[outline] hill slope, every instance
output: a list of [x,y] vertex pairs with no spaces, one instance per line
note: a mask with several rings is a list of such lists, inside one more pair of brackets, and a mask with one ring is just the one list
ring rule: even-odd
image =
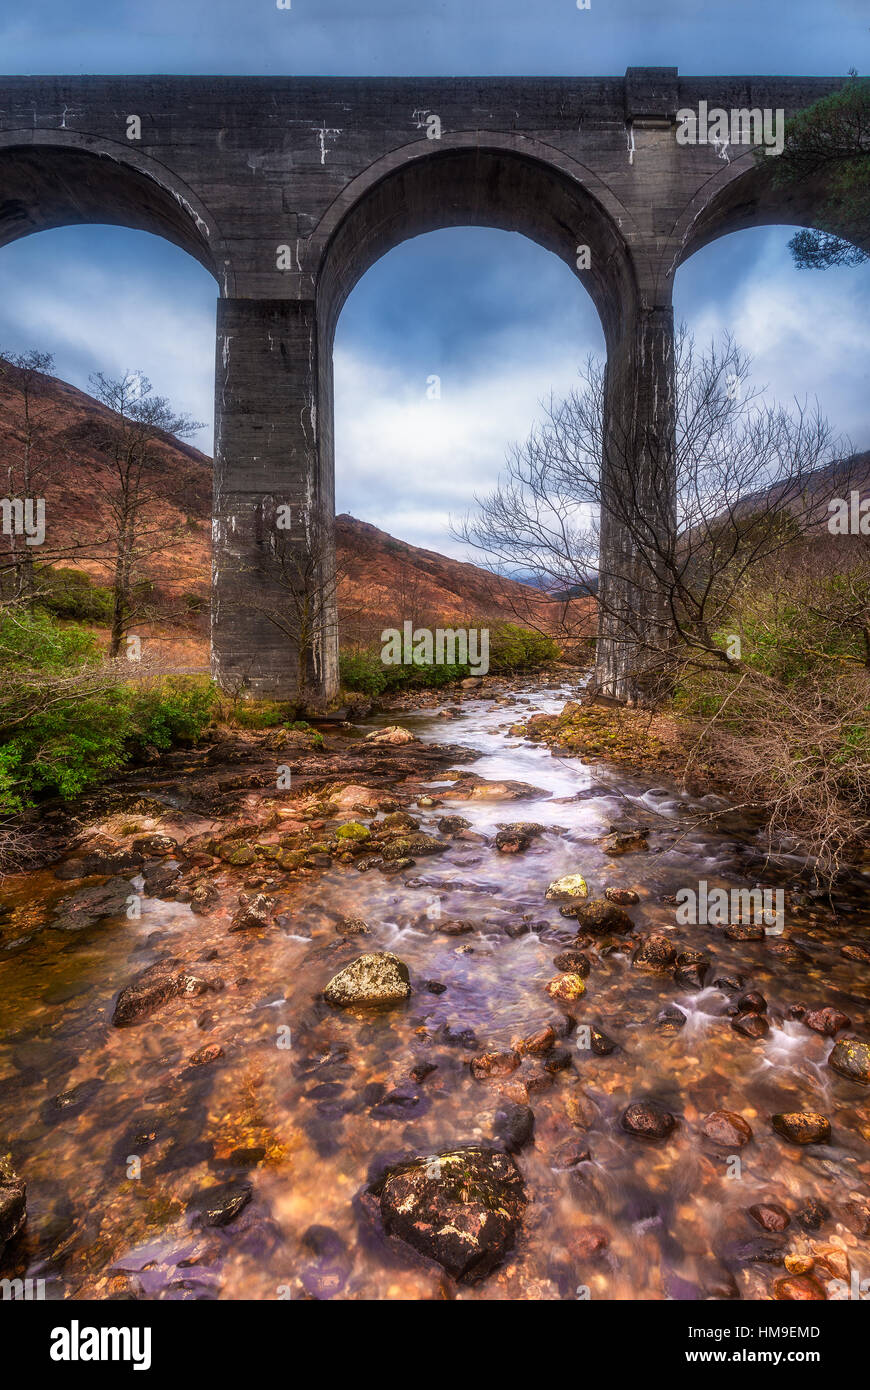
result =
[[[406,620],[429,627],[483,618],[510,618],[534,611],[546,623],[548,600],[526,585],[496,579],[480,568],[395,539],[373,525],[342,514],[336,524],[342,640],[372,641],[384,626],[400,626]],[[104,439],[111,412],[87,394],[55,378],[42,376],[34,404],[41,474],[38,494],[46,499],[46,548],[82,546],[57,563],[87,571],[96,582],[106,583],[110,574],[104,542],[110,532]],[[146,573],[155,585],[156,609],[169,625],[179,624],[192,636],[204,637],[207,617],[191,618],[185,599],[197,597],[201,606],[208,603],[211,554],[212,461],[208,456],[168,435],[158,447],[163,466],[155,484],[155,512],[161,528],[179,538],[149,560]],[[13,366],[0,362],[0,489],[10,495],[8,468],[16,466],[22,447],[20,375]]]

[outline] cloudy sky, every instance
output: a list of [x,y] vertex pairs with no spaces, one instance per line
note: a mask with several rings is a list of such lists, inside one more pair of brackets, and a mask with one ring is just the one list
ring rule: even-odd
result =
[[[870,69],[868,0],[732,0],[725,6],[689,0],[594,0],[585,12],[572,0],[294,0],[287,11],[266,0],[45,0],[38,6],[4,5],[0,18],[0,68],[7,73],[443,74],[620,75],[628,65],[677,65],[683,74],[780,73],[842,74]],[[369,270],[346,302],[336,337],[337,506],[418,544],[461,554],[447,534],[447,521],[495,483],[508,443],[528,432],[545,394],[568,390],[586,353],[603,349],[597,315],[570,270],[556,258],[517,234],[473,228],[446,230],[404,243]],[[0,351],[37,347],[54,353],[58,374],[86,389],[90,372],[140,368],[173,403],[205,423],[197,442],[211,451],[215,285],[209,274],[183,252],[154,236],[112,228],[67,228],[28,237],[0,251]],[[797,272],[786,249],[791,229],[767,228],[726,237],[694,256],[677,274],[675,312],[704,340],[728,328],[754,356],[756,377],[780,398],[816,396],[834,423],[860,447],[869,447],[866,326],[870,319],[870,268]],[[427,398],[427,380],[439,376],[441,399]]]

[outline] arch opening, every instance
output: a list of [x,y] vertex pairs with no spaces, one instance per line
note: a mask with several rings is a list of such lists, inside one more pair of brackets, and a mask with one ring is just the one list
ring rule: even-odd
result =
[[807,179],[798,186],[784,186],[776,183],[773,171],[748,155],[742,157],[721,176],[721,185],[712,195],[708,185],[700,190],[696,201],[702,204],[698,211],[694,204],[683,221],[681,250],[675,265],[675,269],[708,244],[731,233],[762,226],[789,226],[826,232],[852,242],[870,254],[870,226],[856,236],[855,226],[848,226],[825,213],[829,198],[829,190],[822,175]]
[[[336,326],[344,304],[367,271],[394,249],[419,237],[450,228],[482,228],[520,234],[563,261],[593,301],[607,346],[618,339],[626,316],[638,302],[634,270],[624,238],[612,216],[578,179],[554,165],[516,150],[473,145],[414,154],[396,168],[368,183],[339,219],[325,242],[317,278],[317,301],[319,457],[315,504],[323,517],[334,515],[334,373],[333,350]],[[584,351],[580,342],[573,364],[576,371]],[[531,411],[523,432],[531,426],[535,415]]]
[[97,152],[67,144],[6,144],[0,147],[0,248],[32,233],[72,225],[100,223],[154,233],[184,249],[219,280],[216,230],[193,194],[153,162],[138,156],[138,163],[155,166],[146,170],[106,148]]

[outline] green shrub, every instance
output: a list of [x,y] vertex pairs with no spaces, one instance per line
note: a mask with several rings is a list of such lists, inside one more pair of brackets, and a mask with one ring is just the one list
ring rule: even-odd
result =
[[111,620],[113,601],[112,589],[95,584],[86,572],[72,568],[48,568],[37,573],[36,579],[38,604],[55,617],[105,624]]
[[254,730],[273,728],[287,723],[292,713],[292,707],[284,703],[266,700],[254,700],[241,703],[233,714],[234,721],[243,728]]
[[[386,665],[382,662],[379,647],[364,647],[341,651],[340,672],[342,687],[376,697],[386,691],[406,687],[438,688],[473,674],[469,664],[408,664]],[[489,630],[489,668],[492,673],[509,673],[536,668],[545,662],[558,658],[561,649],[553,639],[515,624],[503,622],[492,624],[480,620],[470,625],[475,628]]]
[[490,670],[502,673],[533,669],[549,661],[557,660],[561,653],[559,645],[554,639],[546,635],[509,622],[503,622],[490,627],[489,651]]
[[175,741],[195,741],[211,721],[216,695],[211,683],[203,677],[164,677],[145,682],[121,683],[102,673],[99,647],[91,634],[73,625],[61,625],[47,613],[39,611],[4,617],[0,623],[0,811],[17,812],[49,794],[71,798],[117,773],[146,747],[166,751]]
[[380,694],[387,686],[386,669],[380,659],[379,651],[371,649],[341,650],[340,657],[340,678],[342,686],[348,690],[358,691],[373,696]]

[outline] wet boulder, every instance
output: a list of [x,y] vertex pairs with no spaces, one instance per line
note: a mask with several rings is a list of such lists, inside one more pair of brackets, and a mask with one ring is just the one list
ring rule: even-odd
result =
[[768,1020],[761,1014],[748,1012],[739,1014],[733,1020],[731,1026],[734,1031],[752,1040],[757,1040],[767,1036],[770,1030]]
[[149,1015],[179,993],[182,976],[176,958],[166,957],[139,972],[120,992],[116,1000],[112,1016],[112,1024],[117,1027],[128,1026]]
[[764,939],[765,933],[763,926],[757,923],[746,923],[740,922],[726,925],[723,934],[727,939],[739,942],[752,941],[758,941]]
[[810,1274],[800,1274],[786,1277],[776,1280],[773,1287],[773,1296],[776,1301],[824,1301],[827,1297],[824,1287]]
[[632,968],[652,973],[664,973],[670,970],[674,964],[676,953],[673,945],[669,938],[659,934],[652,934],[642,940],[632,957]]
[[771,1122],[774,1129],[779,1135],[794,1144],[802,1145],[829,1142],[831,1135],[831,1126],[828,1118],[816,1112],[803,1111],[773,1114]]
[[342,848],[349,848],[364,845],[371,837],[371,830],[358,821],[350,821],[338,826],[335,831],[335,837],[341,844]]
[[605,1032],[593,1025],[589,1026],[589,1045],[592,1052],[599,1056],[608,1056],[619,1050],[619,1044]]
[[540,1055],[549,1051],[556,1043],[556,1031],[550,1024],[533,1034],[512,1038],[511,1045],[513,1050],[523,1055]]
[[650,830],[636,827],[626,828],[611,827],[610,833],[601,841],[602,849],[610,855],[620,855],[631,852],[648,851],[649,847],[647,841]]
[[8,1158],[0,1156],[0,1257],[6,1244],[18,1233],[26,1220],[26,1184],[14,1170]]
[[768,1232],[775,1233],[783,1233],[790,1224],[790,1215],[780,1204],[762,1202],[748,1208],[748,1214],[761,1228]]
[[562,915],[577,920],[579,927],[595,935],[602,935],[610,933],[623,934],[633,930],[634,923],[624,909],[604,899],[593,899],[586,903],[579,902],[567,904],[560,909]]
[[549,901],[567,901],[588,897],[588,887],[585,879],[579,874],[573,874],[564,876],[550,883],[546,891],[545,897]]
[[55,930],[76,931],[88,928],[103,919],[122,916],[126,911],[128,900],[134,892],[132,883],[123,877],[113,877],[103,884],[82,890],[62,900],[59,905],[59,913],[50,924]]
[[705,1117],[701,1127],[704,1138],[716,1146],[730,1151],[743,1147],[753,1139],[753,1132],[747,1121],[739,1113],[722,1110],[712,1112]]
[[274,900],[260,892],[249,902],[244,903],[232,918],[229,931],[233,933],[243,931],[263,929],[269,926],[274,905]]
[[475,922],[463,919],[448,919],[437,923],[436,928],[437,931],[448,936],[454,937],[473,933],[476,929]]
[[346,917],[337,923],[335,929],[338,934],[347,937],[351,936],[369,934],[369,928],[367,924],[363,919],[350,917]]
[[513,1153],[518,1152],[532,1140],[534,1133],[534,1111],[527,1105],[505,1098],[499,1105],[495,1113],[493,1124],[494,1139],[508,1152]]
[[380,1007],[402,1002],[411,994],[408,967],[391,952],[374,952],[359,956],[331,979],[324,990],[324,997],[328,1003],[338,1007]]
[[376,833],[385,835],[417,831],[420,827],[420,822],[405,811],[394,811],[385,815],[382,821],[374,827]]
[[122,847],[112,842],[92,844],[90,852],[67,859],[54,869],[54,877],[60,880],[74,880],[97,875],[115,875],[138,871],[143,865],[143,855],[134,849]]
[[547,984],[546,989],[548,994],[554,999],[568,1003],[574,1002],[582,997],[586,988],[584,981],[579,974],[570,972],[557,976]]
[[605,899],[610,902],[619,906],[631,906],[639,904],[640,898],[636,891],[629,889],[612,886],[606,886],[604,892]]
[[492,1077],[503,1077],[511,1074],[520,1066],[521,1058],[519,1054],[511,1049],[506,1051],[485,1053],[473,1059],[470,1064],[472,1075],[477,1079],[486,1079]]
[[830,1218],[830,1213],[824,1205],[815,1198],[807,1198],[796,1214],[796,1219],[803,1229],[809,1232],[818,1232]]
[[135,839],[132,843],[132,852],[147,857],[163,857],[172,853],[177,847],[177,841],[169,835],[162,833],[156,833]]
[[522,1177],[512,1157],[507,1153],[471,1145],[418,1160],[387,1175],[380,1189],[380,1212],[385,1231],[439,1265],[457,1281],[472,1282],[487,1276],[513,1247],[527,1203]]
[[445,842],[421,832],[396,836],[387,841],[380,850],[384,861],[401,861],[429,855],[442,853],[449,847]]
[[819,1009],[807,1011],[803,1016],[802,1021],[810,1029],[826,1036],[833,1037],[839,1032],[851,1027],[851,1019],[845,1013],[832,1007],[826,1007]]
[[438,829],[444,834],[453,836],[471,827],[471,822],[460,816],[446,816],[440,818],[437,823]]
[[704,986],[705,981],[710,968],[710,961],[700,952],[693,949],[680,951],[676,957],[676,966],[674,974],[675,983],[683,989],[701,990]]
[[157,863],[143,871],[143,887],[146,895],[150,897],[165,898],[170,892],[171,887],[182,874],[182,867],[180,863]]
[[767,939],[766,949],[767,953],[776,957],[784,966],[801,967],[809,963],[811,958],[806,951],[791,941],[779,938]]
[[256,851],[252,845],[244,841],[228,841],[218,846],[217,851],[218,856],[223,862],[232,867],[246,867],[256,862],[257,858]]
[[188,1215],[191,1222],[194,1226],[223,1227],[234,1221],[251,1200],[253,1191],[251,1183],[243,1181],[230,1181],[202,1189],[194,1195],[189,1204]]
[[418,741],[407,729],[397,725],[392,725],[380,730],[376,730],[366,735],[366,741],[377,745],[400,746]]
[[621,1118],[622,1128],[629,1134],[648,1141],[658,1141],[668,1137],[676,1126],[676,1119],[670,1112],[654,1102],[634,1102],[627,1107]]
[[497,832],[494,843],[496,848],[499,852],[509,854],[524,851],[529,847],[535,838],[544,833],[545,827],[536,823],[520,822],[506,825],[500,828]]
[[659,1031],[671,1034],[677,1033],[686,1025],[688,1018],[685,1012],[674,1005],[669,1005],[658,1013],[655,1020],[655,1025]]
[[828,1065],[840,1075],[848,1079],[864,1084],[870,1083],[870,1043],[854,1039],[843,1039],[836,1043],[828,1059]]
[[557,955],[552,962],[559,972],[576,974],[585,980],[588,976],[591,968],[590,961],[583,953],[575,949],[569,949]]

